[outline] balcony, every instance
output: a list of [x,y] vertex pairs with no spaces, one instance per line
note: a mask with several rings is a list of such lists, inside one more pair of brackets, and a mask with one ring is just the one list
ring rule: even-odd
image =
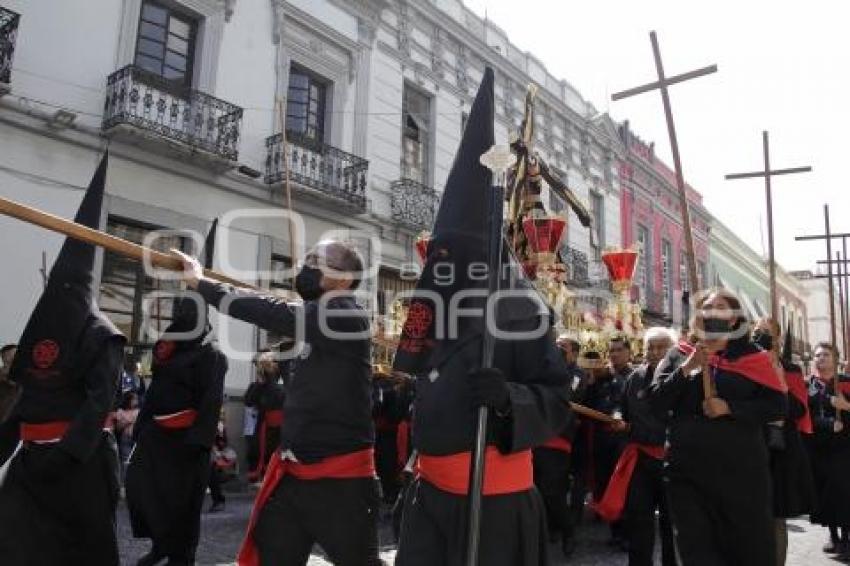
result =
[[393,220],[414,230],[429,230],[433,225],[440,197],[432,188],[411,179],[403,178],[390,183],[391,201],[391,212]]
[[592,285],[589,275],[589,260],[586,254],[568,246],[561,247],[561,257],[566,269],[566,278],[565,282],[568,287],[577,288],[588,288]]
[[11,73],[14,52],[20,15],[12,11],[0,6],[0,97],[10,91]]
[[366,187],[368,168],[368,161],[325,143],[310,139],[297,132],[287,131],[286,158],[284,160],[284,147],[282,134],[278,133],[266,139],[267,152],[265,182],[270,185],[279,185],[284,183],[288,172],[290,180],[302,189],[306,189],[304,194],[330,200],[361,212],[366,211]]
[[234,165],[238,157],[238,148],[243,110],[237,106],[204,93],[188,88],[177,88],[160,77],[132,65],[129,65],[108,76],[107,91],[102,128],[109,135],[128,133],[130,137],[152,140],[159,149],[163,147],[162,141],[171,142],[164,145],[170,151],[174,149],[181,150],[193,155],[200,155],[226,167]]

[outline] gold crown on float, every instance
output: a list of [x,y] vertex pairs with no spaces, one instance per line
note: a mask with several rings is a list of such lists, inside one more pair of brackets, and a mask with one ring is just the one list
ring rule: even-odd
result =
[[607,363],[608,341],[604,334],[598,331],[585,329],[579,332],[578,340],[581,346],[581,349],[578,361],[579,366],[585,369],[597,369],[605,367]]

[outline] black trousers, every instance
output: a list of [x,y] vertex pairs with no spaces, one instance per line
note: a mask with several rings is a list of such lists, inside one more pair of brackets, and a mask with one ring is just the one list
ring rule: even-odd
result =
[[546,512],[547,524],[550,534],[560,534],[564,540],[571,538],[574,530],[573,517],[568,507],[567,499],[570,488],[570,472],[571,454],[563,451],[544,447],[540,447],[533,450],[534,466],[534,483],[542,498]]
[[[467,515],[467,497],[444,492],[424,480],[416,480],[407,491],[402,522],[402,530],[395,566],[464,566],[466,551],[465,538]],[[518,493],[482,497],[479,564],[489,566],[545,566],[548,560],[545,536],[545,517],[539,495],[534,488]]]
[[58,564],[82,564],[96,566],[118,566],[119,560],[115,528],[115,514],[118,498],[118,462],[116,446],[111,434],[104,433],[103,441],[88,461],[70,465],[54,478],[43,479],[33,472],[54,448],[48,445],[23,446],[11,462],[6,479],[0,490],[0,564],[12,566],[38,566]]
[[629,543],[629,566],[653,566],[654,541],[656,537],[655,520],[656,509],[659,513],[659,525],[662,548],[662,566],[676,566],[676,560],[673,533],[666,501],[663,476],[663,462],[641,453],[638,459],[629,487],[625,511],[625,521]]
[[378,555],[377,518],[379,503],[377,481],[370,478],[343,479],[300,480],[285,475],[260,512],[253,536],[259,552],[261,566],[305,566],[314,543],[318,543],[335,566],[373,566],[381,564]]
[[222,473],[217,467],[213,461],[210,465],[209,482],[209,487],[211,499],[215,503],[225,503],[225,498],[221,487],[222,483],[221,479]]

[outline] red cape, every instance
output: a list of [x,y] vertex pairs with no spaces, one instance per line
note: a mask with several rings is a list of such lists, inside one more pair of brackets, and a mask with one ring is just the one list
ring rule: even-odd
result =
[[813,434],[813,427],[808,404],[808,393],[806,384],[803,376],[801,372],[797,370],[785,371],[785,376],[788,387],[789,393],[795,397],[805,407],[805,412],[803,416],[797,420],[797,427],[800,432],[806,434]]
[[734,360],[730,360],[713,354],[709,360],[709,365],[719,370],[727,371],[741,375],[760,385],[781,393],[786,393],[788,389],[783,383],[774,365],[770,353],[766,351],[759,351],[744,355]]

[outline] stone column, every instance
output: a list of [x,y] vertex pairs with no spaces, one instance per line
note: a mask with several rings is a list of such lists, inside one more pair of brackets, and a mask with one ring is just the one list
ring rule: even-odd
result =
[[364,18],[358,18],[358,50],[356,54],[354,63],[356,67],[355,72],[356,84],[353,129],[353,140],[352,151],[355,155],[365,158],[367,154],[367,141],[371,70],[371,63],[374,43],[376,35],[376,23]]

